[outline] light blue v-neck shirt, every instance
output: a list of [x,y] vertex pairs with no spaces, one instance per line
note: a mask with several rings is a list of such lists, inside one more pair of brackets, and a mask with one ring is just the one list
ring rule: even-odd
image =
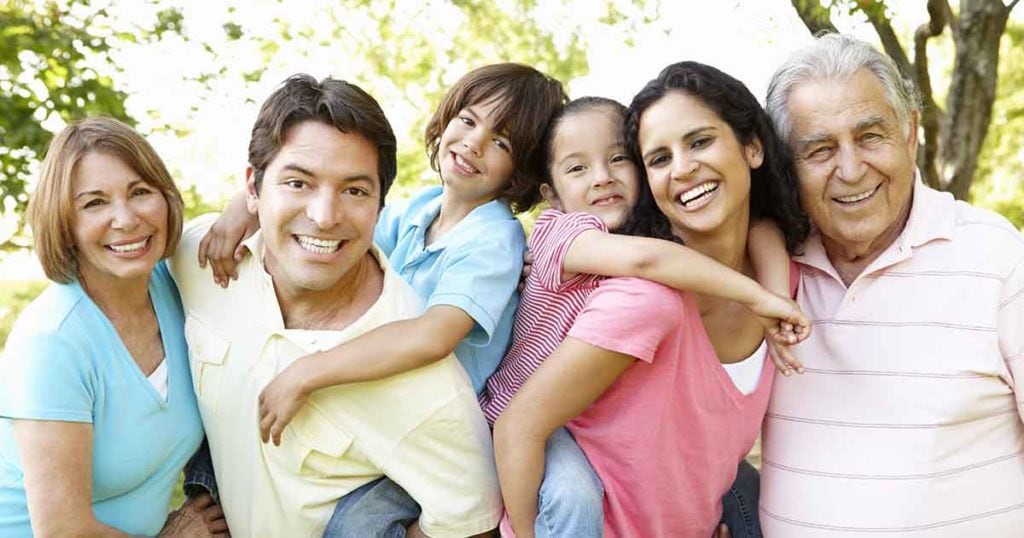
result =
[[166,520],[171,493],[180,472],[202,439],[202,428],[191,381],[180,298],[163,261],[154,270],[148,289],[157,315],[168,368],[169,393],[166,402],[138,368],[110,322],[76,282],[65,285],[52,284],[20,314],[0,361],[0,536],[31,536],[31,532],[19,454],[13,435],[11,419],[48,420],[91,423],[93,428],[92,468],[92,508],[98,521],[132,535],[157,535]]

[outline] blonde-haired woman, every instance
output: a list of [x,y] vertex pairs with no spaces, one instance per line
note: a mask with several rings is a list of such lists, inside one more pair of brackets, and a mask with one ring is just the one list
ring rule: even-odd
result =
[[171,493],[183,467],[202,440],[202,428],[190,378],[181,303],[163,260],[174,251],[182,229],[182,198],[160,158],[140,135],[123,123],[107,118],[88,118],[67,127],[52,140],[28,213],[37,252],[46,276],[53,282],[18,318],[0,362],[0,536],[98,536],[200,534],[208,532],[203,519],[217,520],[214,530],[224,525],[209,497],[193,501],[167,518]]

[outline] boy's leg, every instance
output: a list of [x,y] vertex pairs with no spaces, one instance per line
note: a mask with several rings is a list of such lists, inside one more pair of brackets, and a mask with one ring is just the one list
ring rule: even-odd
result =
[[545,457],[545,470],[538,501],[538,514],[535,525],[535,533],[538,538],[555,537],[599,537],[603,535],[603,486],[583,452],[567,430],[563,427],[555,431],[547,441]]
[[385,476],[351,492],[340,499],[324,532],[324,538],[361,538],[366,537],[401,538],[406,535],[406,527],[416,521],[420,515],[420,507],[399,485]]
[[762,538],[758,513],[759,491],[759,472],[745,460],[740,463],[735,481],[728,492],[722,498],[723,511],[722,522],[728,526],[732,538]]

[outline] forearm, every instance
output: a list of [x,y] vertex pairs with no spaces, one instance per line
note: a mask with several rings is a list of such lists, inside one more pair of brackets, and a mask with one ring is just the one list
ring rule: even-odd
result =
[[751,278],[719,262],[692,249],[664,241],[658,241],[653,247],[650,262],[640,266],[639,277],[664,284],[675,289],[692,291],[698,294],[717,297],[738,302],[745,305],[754,305],[764,296],[765,289]]
[[308,372],[307,388],[311,391],[341,384],[378,380],[429,365],[449,355],[472,328],[475,321],[459,308],[443,305],[432,307],[420,317],[388,323],[340,345],[302,359]]
[[504,415],[495,423],[494,440],[494,447],[500,486],[505,508],[514,531],[519,538],[529,538],[534,536],[534,527],[538,508],[538,495],[543,478],[545,462],[544,458],[545,438],[538,436],[530,436],[516,435],[516,427]]
[[59,514],[32,516],[31,523],[33,535],[40,538],[51,537],[84,536],[102,538],[128,538],[130,535],[103,524],[96,520],[91,512],[73,515],[61,509]]
[[785,247],[785,240],[781,232],[776,225],[768,221],[760,221],[750,226],[748,242],[748,253],[759,283],[771,292],[784,297],[790,296],[790,277],[789,273],[790,259]]

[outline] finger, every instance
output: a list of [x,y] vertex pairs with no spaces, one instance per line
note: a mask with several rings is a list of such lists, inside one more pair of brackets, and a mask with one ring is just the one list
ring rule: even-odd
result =
[[212,497],[209,493],[205,492],[201,494],[196,496],[191,499],[192,503],[191,507],[197,510],[197,511],[201,511],[207,509],[211,505],[215,503]]
[[777,346],[776,350],[782,360],[786,363],[788,368],[793,370],[801,374],[805,373],[801,362],[797,360],[788,346]]
[[[223,520],[224,518],[223,508],[218,504],[212,504],[203,510],[202,515],[209,528],[212,523],[218,520]],[[226,530],[226,526],[221,530]]]
[[532,265],[534,262],[534,257],[531,250],[527,249],[524,254],[523,258],[524,262],[524,264],[528,265]]
[[280,446],[281,436],[284,426],[280,421],[276,421],[271,429],[273,440],[275,446]]
[[265,413],[261,408],[261,414],[263,415],[260,422],[260,426],[261,438],[264,444],[270,441],[270,436],[271,428],[274,422],[274,417]]
[[201,240],[198,251],[198,262],[201,268],[205,268],[207,260],[207,248],[208,250],[211,235],[208,231]]

